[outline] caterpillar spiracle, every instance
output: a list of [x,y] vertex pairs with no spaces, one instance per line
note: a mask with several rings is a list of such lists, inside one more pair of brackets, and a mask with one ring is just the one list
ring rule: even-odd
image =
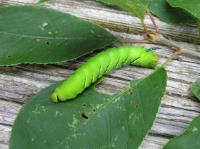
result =
[[108,49],[99,53],[95,56],[91,58],[86,62],[79,67],[71,76],[58,87],[55,90],[50,99],[54,102],[64,101],[75,98],[77,95],[81,93],[88,87],[104,74],[105,74],[109,72],[115,68],[119,68],[123,66],[124,65],[128,65],[128,64],[151,68],[155,67],[158,61],[158,56],[151,50],[147,49],[143,47],[130,46],[124,45],[125,46],[110,48]]

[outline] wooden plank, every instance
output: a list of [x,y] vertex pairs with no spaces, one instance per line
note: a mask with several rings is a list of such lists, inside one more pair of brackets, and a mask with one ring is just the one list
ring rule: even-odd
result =
[[[174,60],[171,65],[172,65],[168,67],[169,71],[169,77],[168,94],[163,101],[163,103],[159,113],[155,124],[151,131],[152,135],[172,136],[180,134],[189,123],[192,119],[194,117],[199,114],[200,110],[199,105],[195,102],[191,100],[191,97],[188,91],[188,88],[191,81],[196,79],[200,75],[195,63],[186,64],[187,67],[182,67],[177,60]],[[31,66],[27,66],[13,67],[7,70],[1,70],[0,90],[1,98],[6,98],[6,100],[10,100],[19,102],[23,102],[27,97],[32,95],[38,91],[42,88],[48,86],[52,82],[59,80],[64,79],[65,75],[67,76],[73,72],[70,68],[70,70],[64,67],[60,67],[52,65],[50,66]],[[128,84],[129,80],[143,76],[151,72],[152,71],[148,69],[138,68],[129,66],[118,70],[114,71],[102,84],[97,87],[99,91],[106,93],[114,93],[122,89]],[[19,104],[12,106],[7,103],[2,104],[4,107],[1,112],[2,122],[0,122],[6,125],[12,125],[15,117],[20,108]],[[189,75],[184,78],[176,75],[180,71],[184,72]],[[75,69],[80,63],[74,67]],[[177,65],[174,69],[173,65]],[[12,111],[16,109],[15,113]],[[192,74],[189,73],[193,70]],[[186,97],[181,97],[183,95]],[[7,107],[5,111],[5,106]],[[187,78],[191,78],[190,80]],[[16,106],[16,108],[12,108]]]
[[[168,81],[167,94],[163,99],[161,107],[154,125],[149,134],[141,146],[144,149],[161,149],[164,144],[172,137],[181,134],[188,125],[192,119],[200,113],[200,106],[191,95],[189,87],[192,82],[200,77],[200,63],[199,59],[189,55],[180,55],[177,59],[170,62],[166,69],[168,70]],[[22,65],[15,67],[9,67],[0,69],[0,148],[4,149],[8,148],[8,142],[10,135],[11,127],[17,114],[25,101],[40,90],[45,87],[56,81],[64,79],[72,73],[79,65],[95,53],[92,53],[75,61],[57,65]],[[142,39],[142,35],[132,35],[135,34],[141,34],[142,30],[140,22],[137,18],[130,16],[128,13],[108,8],[91,0],[53,0],[44,6],[46,6],[90,20],[110,29],[113,34],[119,37],[123,37],[129,39]],[[97,86],[97,91],[109,94],[113,94],[127,86],[130,80],[142,77],[153,71],[150,69],[128,66],[114,71],[108,75],[106,75],[107,79]],[[162,33],[177,40],[195,42],[200,42],[195,27],[179,27],[171,25],[168,25],[158,20],[156,20],[161,29]],[[164,46],[142,44],[143,46],[150,47],[159,47],[162,49],[155,51],[161,56],[160,63],[161,65],[171,53],[170,49]],[[183,42],[176,42],[190,51],[200,51],[200,45]],[[3,0],[4,4],[29,4],[37,2],[37,0]],[[148,17],[146,17],[145,21],[148,27],[152,30],[152,25]]]
[[147,136],[144,140],[144,141],[141,145],[139,149],[161,149],[163,145],[167,143],[169,140],[168,139],[155,136]]
[[[55,81],[63,79],[71,74],[75,68],[81,64],[79,63],[74,66],[73,68],[72,64],[69,69],[63,67],[53,66],[54,65],[48,66],[23,66],[16,68],[11,67],[10,69],[0,69],[1,74],[0,75],[1,79],[0,90],[1,88],[0,94],[0,98],[10,99],[14,99],[16,101],[20,102],[24,98],[26,98],[31,95],[35,93],[40,89],[47,86],[51,83]],[[174,94],[180,96],[190,96],[189,85],[195,80],[199,78],[199,74],[200,70],[199,64],[185,62],[174,60],[167,66],[169,82],[168,80],[168,94]],[[151,72],[153,70],[143,68],[139,68],[130,66],[128,66],[121,69],[117,70],[112,73],[108,75],[109,79],[102,84],[114,83],[118,86],[119,90],[124,87],[129,83],[127,81],[144,76]],[[116,84],[116,79],[122,79],[119,83]],[[110,91],[109,86],[105,86],[106,90]],[[160,61],[164,61],[163,57]],[[116,92],[115,90],[110,92]]]
[[0,147],[2,147],[6,148],[8,143],[11,131],[11,127],[9,126],[1,125],[0,123]]
[[0,142],[0,148],[3,149],[8,149],[9,148],[8,145],[2,144]]
[[[173,66],[168,66],[169,76],[168,91],[169,95],[166,96],[161,107],[155,124],[151,131],[152,135],[173,136],[180,134],[193,118],[199,114],[200,109],[197,103],[191,100],[192,97],[189,95],[188,88],[191,81],[196,79],[199,75],[199,71],[195,63],[186,63],[186,67],[182,67],[177,60],[174,60],[171,65]],[[17,101],[24,102],[25,98],[35,93],[42,88],[48,86],[52,82],[63,79],[74,71],[71,70],[79,66],[81,62],[73,66],[69,63],[65,65],[59,66],[52,65],[48,66],[28,66],[12,67],[6,70],[1,70],[1,83],[2,88],[0,90],[2,97],[8,96],[7,100]],[[102,84],[97,87],[99,91],[106,93],[115,93],[123,88],[128,84],[129,80],[143,76],[153,71],[149,69],[139,68],[129,66],[115,71],[109,75],[107,79]],[[9,111],[10,107],[14,107],[9,104],[5,103],[0,105],[7,105],[8,110],[4,110],[3,123],[11,126],[19,109],[17,109],[13,116],[9,115]],[[181,71],[189,75],[192,69],[194,71],[190,76],[191,79],[188,82],[187,77],[183,78],[184,82],[180,82],[180,76],[176,76],[177,72]],[[68,69],[67,65],[71,65],[71,69]],[[177,66],[174,69],[173,65]],[[180,89],[180,86],[185,87]],[[185,95],[185,98],[180,96]],[[6,94],[3,93],[6,92]]]
[[[49,0],[51,1],[44,5],[48,7],[65,12],[69,13],[76,16],[89,20],[110,29],[111,30],[122,32],[132,33],[137,34],[141,34],[143,33],[143,29],[140,21],[138,18],[134,17],[127,13],[122,11],[116,10],[106,7],[103,5],[98,3],[93,0]],[[156,20],[162,34],[173,39],[185,41],[192,42],[200,43],[200,39],[198,33],[198,29],[194,27],[190,26],[180,26],[178,27],[174,25],[170,25],[163,22],[157,19]],[[3,4],[28,4],[35,3],[38,1],[36,0],[3,0]],[[150,31],[153,31],[153,27],[152,22],[151,22],[149,17],[147,16],[145,20],[145,23]]]

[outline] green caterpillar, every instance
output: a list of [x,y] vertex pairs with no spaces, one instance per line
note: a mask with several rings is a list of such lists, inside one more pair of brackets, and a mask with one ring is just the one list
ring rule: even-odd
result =
[[64,101],[75,98],[77,95],[81,93],[88,87],[104,74],[105,74],[111,71],[112,69],[121,67],[128,64],[141,66],[146,67],[151,67],[151,68],[155,67],[158,61],[158,56],[151,50],[147,49],[143,47],[125,46],[123,46],[119,47],[111,48],[99,53],[95,56],[91,58],[86,62],[79,67],[71,76],[58,87],[55,90],[50,99],[54,102]]

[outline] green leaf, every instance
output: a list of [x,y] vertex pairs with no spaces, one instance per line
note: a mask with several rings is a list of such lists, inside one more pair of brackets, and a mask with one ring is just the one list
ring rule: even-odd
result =
[[11,65],[23,63],[34,63],[39,64],[54,63],[66,61],[79,57],[96,49],[101,48],[112,43],[116,38],[112,35],[102,28],[73,16],[53,10],[37,6],[2,6],[0,9],[0,65]]
[[150,11],[156,16],[160,18],[163,21],[172,24],[195,24],[197,21],[198,20],[186,11],[184,9],[178,8],[174,8],[169,5],[165,0],[152,0],[152,1],[149,6]]
[[144,20],[144,16],[147,10],[147,5],[148,7],[149,0],[95,0],[101,2],[102,2],[108,5],[111,5],[116,6],[122,9],[131,13],[139,18],[143,21]]
[[123,91],[112,96],[101,94],[95,91],[93,87],[90,88],[75,99],[70,101],[57,104],[52,103],[49,98],[52,93],[58,84],[50,86],[31,98],[22,108],[14,124],[11,136],[10,145],[10,149],[87,149],[109,149],[113,148],[118,149],[137,149],[141,142],[152,126],[161,101],[162,96],[165,92],[166,84],[166,72],[164,68],[160,68],[147,77],[138,81],[132,81],[129,87]]
[[197,98],[198,99],[200,100],[200,80],[198,80],[192,84],[191,89],[192,92]]
[[193,120],[190,125],[185,132],[181,135],[172,139],[165,145],[163,149],[199,149],[200,147],[200,140],[199,142],[200,138],[200,116],[199,116]]
[[173,7],[181,8],[185,10],[191,14],[195,17],[199,19],[200,19],[200,1],[198,0],[167,0],[168,3]]

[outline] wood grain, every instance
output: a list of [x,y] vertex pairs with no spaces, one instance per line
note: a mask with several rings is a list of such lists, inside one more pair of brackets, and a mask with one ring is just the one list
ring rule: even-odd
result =
[[[50,0],[49,2],[44,4],[47,7],[55,9],[60,11],[69,13],[76,16],[86,19],[95,23],[102,26],[118,32],[122,32],[138,34],[142,34],[143,32],[143,28],[139,19],[130,15],[130,14],[126,12],[113,9],[111,9],[101,4],[95,2],[95,0]],[[163,22],[156,18],[156,22],[158,25],[162,34],[168,37],[175,39],[175,40],[193,42],[200,43],[200,39],[198,35],[198,30],[196,27],[188,26],[182,26],[170,25]],[[36,0],[3,0],[3,4],[28,4],[35,3],[38,1]],[[150,31],[154,31],[154,28],[152,23],[149,17],[147,16],[146,15],[145,23]]]
[[[199,58],[184,54],[186,55],[181,55],[176,59],[169,63],[166,68],[168,72],[168,76],[167,91],[161,106],[154,125],[149,134],[145,139],[140,148],[143,149],[161,149],[164,144],[171,138],[180,134],[181,134],[195,116],[199,115],[200,111],[200,104],[192,96],[189,88],[191,83],[197,79],[200,79],[200,63]],[[40,90],[56,81],[64,79],[70,75],[80,64],[99,51],[95,51],[95,52],[71,62],[55,65],[21,65],[13,67],[1,68],[0,71],[0,149],[8,149],[8,143],[12,126],[17,115],[26,99],[35,94]],[[125,12],[112,9],[99,4],[92,0],[53,0],[45,4],[46,7],[50,7],[61,11],[66,12],[91,21],[108,28],[115,36],[130,39],[142,39],[142,28],[139,20]],[[106,76],[106,79],[96,87],[98,91],[109,94],[113,94],[127,86],[130,80],[142,77],[154,71],[150,69],[128,66],[121,69],[116,70]],[[168,37],[173,38],[179,44],[185,47],[189,50],[200,51],[200,42],[196,27],[168,25],[156,19],[156,20],[163,34]],[[156,51],[160,56],[160,63],[161,65],[172,52],[170,49],[164,46],[156,45],[142,44],[143,46],[150,47],[159,47],[162,48]],[[27,4],[36,3],[36,0],[3,0],[3,4]],[[145,22],[151,31],[153,27],[148,17],[146,17]],[[119,43],[115,43],[116,46],[121,44]]]

